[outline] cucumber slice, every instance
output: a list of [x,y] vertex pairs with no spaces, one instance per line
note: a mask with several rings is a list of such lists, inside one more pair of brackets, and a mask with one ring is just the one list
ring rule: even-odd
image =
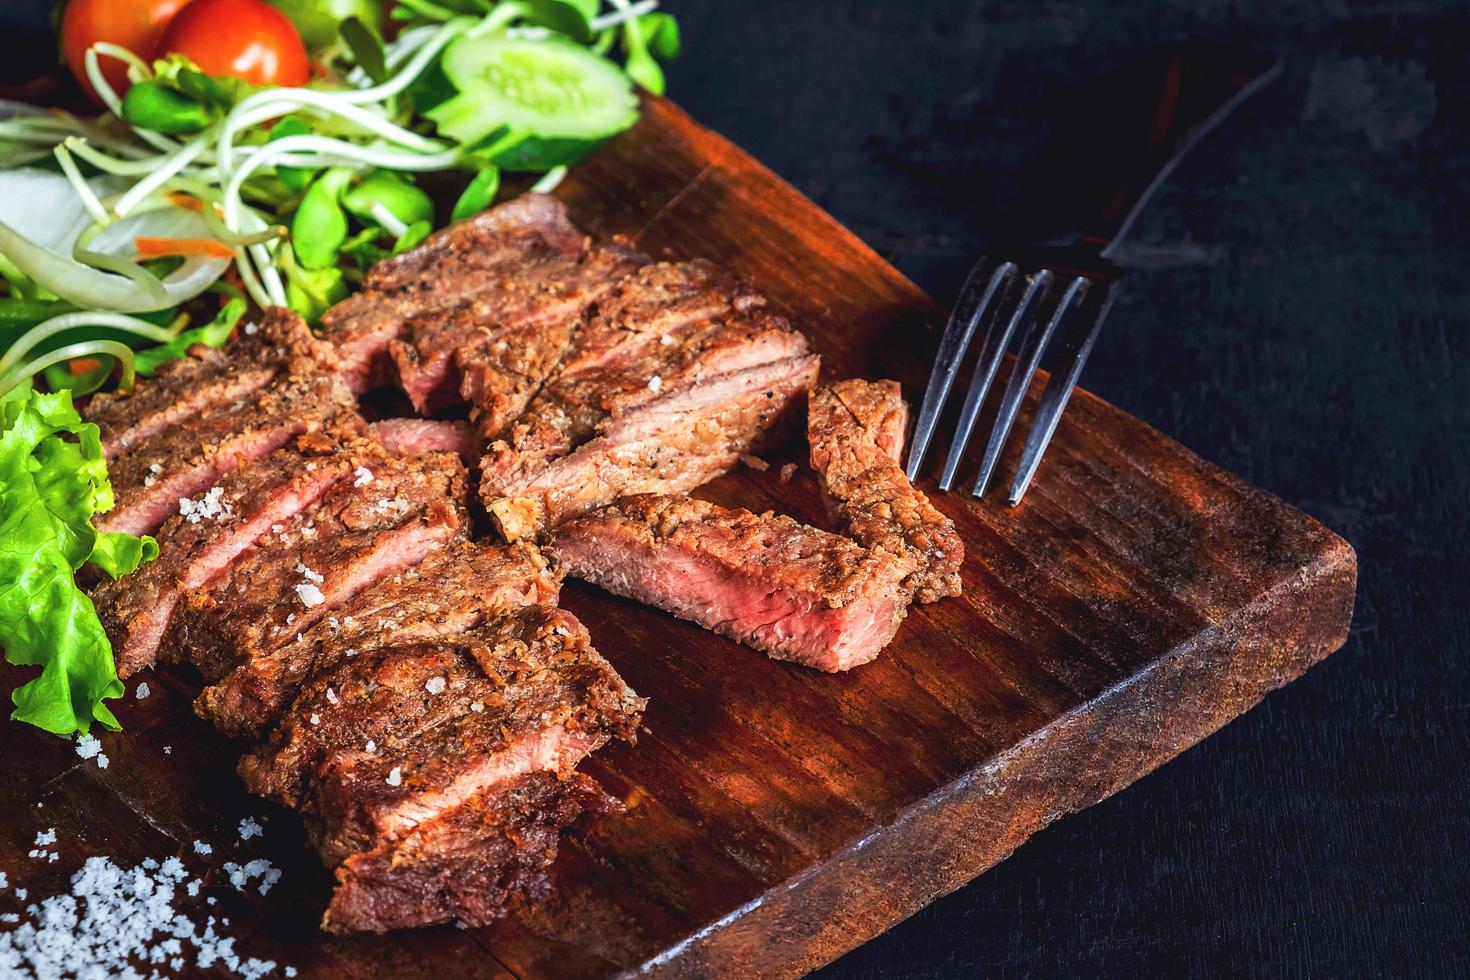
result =
[[550,140],[599,140],[627,129],[638,119],[638,104],[629,79],[615,64],[575,44],[554,40],[462,37],[450,45],[442,57],[441,69],[460,94],[426,111],[441,133],[467,146],[500,129]]

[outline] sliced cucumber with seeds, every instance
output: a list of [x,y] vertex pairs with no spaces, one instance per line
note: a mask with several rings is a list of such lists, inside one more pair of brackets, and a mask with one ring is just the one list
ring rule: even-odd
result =
[[630,80],[616,65],[584,48],[562,41],[464,37],[451,44],[442,57],[441,69],[459,93],[426,112],[442,134],[468,146],[499,130],[546,140],[600,140],[629,128],[638,118],[638,104]]

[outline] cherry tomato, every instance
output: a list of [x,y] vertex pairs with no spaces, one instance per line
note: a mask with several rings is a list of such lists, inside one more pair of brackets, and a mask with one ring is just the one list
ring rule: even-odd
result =
[[257,85],[270,84],[295,86],[307,83],[309,68],[307,54],[300,35],[286,16],[263,0],[193,0],[174,16],[164,32],[157,49],[158,56],[176,52],[186,55],[207,74],[235,76]]
[[[93,99],[98,99],[86,75],[84,53],[92,44],[102,41],[118,44],[150,62],[155,55],[159,39],[171,18],[189,0],[70,0],[64,9],[61,22],[61,39],[65,60],[80,84]],[[128,87],[126,63],[103,55],[99,60],[99,67],[110,85],[120,94]]]

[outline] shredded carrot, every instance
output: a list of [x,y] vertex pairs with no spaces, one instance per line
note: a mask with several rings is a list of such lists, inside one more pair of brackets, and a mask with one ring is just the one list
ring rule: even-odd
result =
[[102,365],[99,359],[93,358],[77,358],[68,362],[68,368],[70,373],[74,376],[81,375],[98,368]]
[[201,256],[215,258],[234,258],[236,253],[230,247],[212,239],[183,239],[140,237],[134,240],[138,258],[142,260],[173,256]]
[[190,194],[175,191],[168,194],[168,198],[174,205],[198,212],[202,212],[205,204],[198,198]]

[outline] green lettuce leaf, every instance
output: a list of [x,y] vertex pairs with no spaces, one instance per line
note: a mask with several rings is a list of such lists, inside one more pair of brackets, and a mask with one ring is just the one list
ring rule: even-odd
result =
[[90,599],[76,586],[75,573],[87,561],[116,579],[158,555],[153,538],[96,531],[92,517],[111,508],[113,499],[97,426],[81,421],[67,390],[49,394],[32,391],[0,401],[0,645],[10,663],[42,667],[40,674],[13,691],[13,717],[61,735],[87,730],[93,721],[116,730],[120,725],[102,700],[123,695],[110,646]]

